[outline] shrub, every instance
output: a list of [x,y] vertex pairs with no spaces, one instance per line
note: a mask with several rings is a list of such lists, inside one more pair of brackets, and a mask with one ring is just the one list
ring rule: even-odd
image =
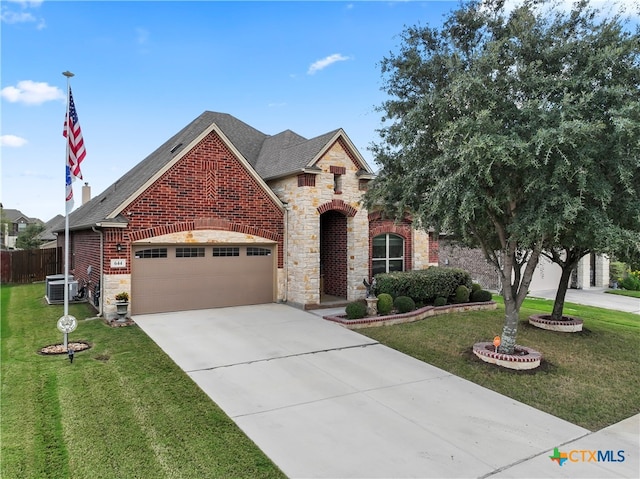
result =
[[624,278],[620,284],[625,290],[640,291],[640,280],[635,274],[631,273],[625,278]]
[[447,304],[447,300],[445,297],[439,296],[434,301],[434,306],[436,307],[443,306]]
[[367,308],[365,304],[360,301],[355,301],[357,302],[352,302],[347,305],[345,310],[348,319],[360,319],[366,316],[367,312]]
[[382,293],[377,296],[378,300],[377,307],[379,314],[384,315],[388,315],[391,311],[393,307],[393,299],[391,295],[387,293]]
[[482,290],[482,286],[478,283],[472,283],[471,292],[472,295],[474,292]]
[[472,302],[487,302],[492,300],[492,293],[488,291],[484,290],[480,290],[476,291],[472,291],[470,298]]
[[376,289],[377,293],[387,293],[393,297],[404,296],[411,297],[414,301],[429,304],[433,303],[434,299],[439,296],[447,297],[453,297],[458,286],[463,285],[470,289],[473,285],[469,273],[461,269],[440,267],[431,267],[425,270],[417,270],[405,272],[397,272],[376,275],[377,285]]
[[454,298],[454,302],[457,303],[464,303],[469,302],[470,292],[469,288],[463,285],[461,285],[456,288]]
[[398,296],[394,301],[394,306],[396,310],[400,313],[406,313],[415,310],[416,306],[412,298],[405,296]]
[[620,282],[625,277],[627,269],[627,265],[624,263],[615,261],[610,263],[609,268],[610,278],[610,282]]

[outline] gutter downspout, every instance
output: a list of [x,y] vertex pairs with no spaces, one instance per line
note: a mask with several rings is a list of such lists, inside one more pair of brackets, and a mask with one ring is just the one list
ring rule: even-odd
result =
[[103,279],[104,271],[104,234],[101,230],[97,230],[95,226],[92,226],[92,230],[100,235],[100,274],[99,278],[100,282],[100,289],[99,308],[98,317],[101,317],[103,314],[103,299],[104,277]]

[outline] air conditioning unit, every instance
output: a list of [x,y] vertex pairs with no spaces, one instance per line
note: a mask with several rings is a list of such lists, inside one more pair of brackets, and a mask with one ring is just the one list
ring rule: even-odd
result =
[[[46,294],[48,302],[51,303],[64,302],[64,289],[65,283],[64,279],[62,280],[48,281],[47,284],[47,294]],[[77,295],[78,289],[78,282],[74,280],[70,280],[68,283],[68,288],[69,294],[68,299],[70,300]]]
[[[55,281],[61,281],[65,279],[65,275],[63,274],[56,274],[52,275],[47,275],[46,277],[46,281],[45,281],[47,290],[48,292],[48,286],[50,282]],[[74,279],[73,275],[69,275],[69,280],[73,280]]]

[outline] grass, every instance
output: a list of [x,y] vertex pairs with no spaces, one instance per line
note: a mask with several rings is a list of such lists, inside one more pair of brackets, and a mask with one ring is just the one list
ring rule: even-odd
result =
[[36,354],[41,347],[62,342],[62,334],[56,328],[57,319],[62,315],[62,306],[46,304],[43,299],[44,284],[22,286],[4,286],[0,289],[1,339],[1,461],[0,476],[4,478],[176,478],[279,478],[284,476],[256,445],[137,327],[111,328],[98,319],[86,320],[95,314],[86,304],[70,305],[70,313],[79,319],[78,329],[69,335],[69,341],[88,341],[92,349],[76,353],[73,365],[65,355],[47,356]]
[[615,290],[608,290],[604,293],[619,295],[636,298],[640,298],[640,291],[626,290],[622,290],[619,289]]
[[499,303],[498,310],[457,313],[431,317],[421,321],[384,327],[358,329],[361,333],[395,349],[447,371],[534,407],[591,430],[598,430],[640,412],[640,316],[629,313],[608,310],[567,303],[563,313],[584,319],[583,333],[563,333],[544,330],[531,326],[526,322],[529,315],[542,312],[551,313],[553,301],[541,299],[526,299],[521,311],[517,343],[533,348],[543,353],[543,365],[533,372],[520,372],[509,370],[482,362],[471,353],[471,347],[476,342],[491,341],[494,336],[500,335],[504,318],[504,307],[499,298],[494,297]]

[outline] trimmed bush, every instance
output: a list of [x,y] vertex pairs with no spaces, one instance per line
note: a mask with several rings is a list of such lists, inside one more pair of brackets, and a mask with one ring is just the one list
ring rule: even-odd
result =
[[366,316],[367,312],[367,307],[364,303],[360,301],[355,301],[357,302],[352,302],[347,305],[345,310],[348,319],[360,319]]
[[393,299],[391,295],[387,293],[382,293],[377,296],[378,300],[377,307],[378,313],[381,315],[388,315],[391,311],[393,307]]
[[470,291],[469,288],[463,285],[461,285],[456,288],[454,298],[454,302],[458,304],[463,303],[469,302],[470,295]]
[[444,306],[447,304],[447,300],[445,297],[439,296],[434,301],[434,306],[437,307]]
[[388,293],[393,297],[406,296],[425,304],[431,304],[439,295],[446,298],[454,297],[456,288],[461,285],[471,289],[472,281],[468,272],[457,268],[431,267],[425,270],[418,270],[403,272],[397,272],[376,275],[376,293]]
[[622,262],[611,262],[609,267],[610,275],[610,281],[613,282],[615,281],[620,283],[625,276],[627,269],[627,265]]
[[471,291],[471,295],[474,292],[482,290],[482,286],[480,284],[476,283],[472,283]]
[[640,280],[631,272],[626,278],[624,278],[620,284],[625,290],[636,291],[640,291]]
[[487,302],[492,300],[492,293],[488,291],[484,290],[480,290],[476,291],[472,291],[470,298],[471,302]]
[[400,313],[406,313],[415,310],[416,306],[412,298],[405,296],[398,296],[394,301],[394,308]]

